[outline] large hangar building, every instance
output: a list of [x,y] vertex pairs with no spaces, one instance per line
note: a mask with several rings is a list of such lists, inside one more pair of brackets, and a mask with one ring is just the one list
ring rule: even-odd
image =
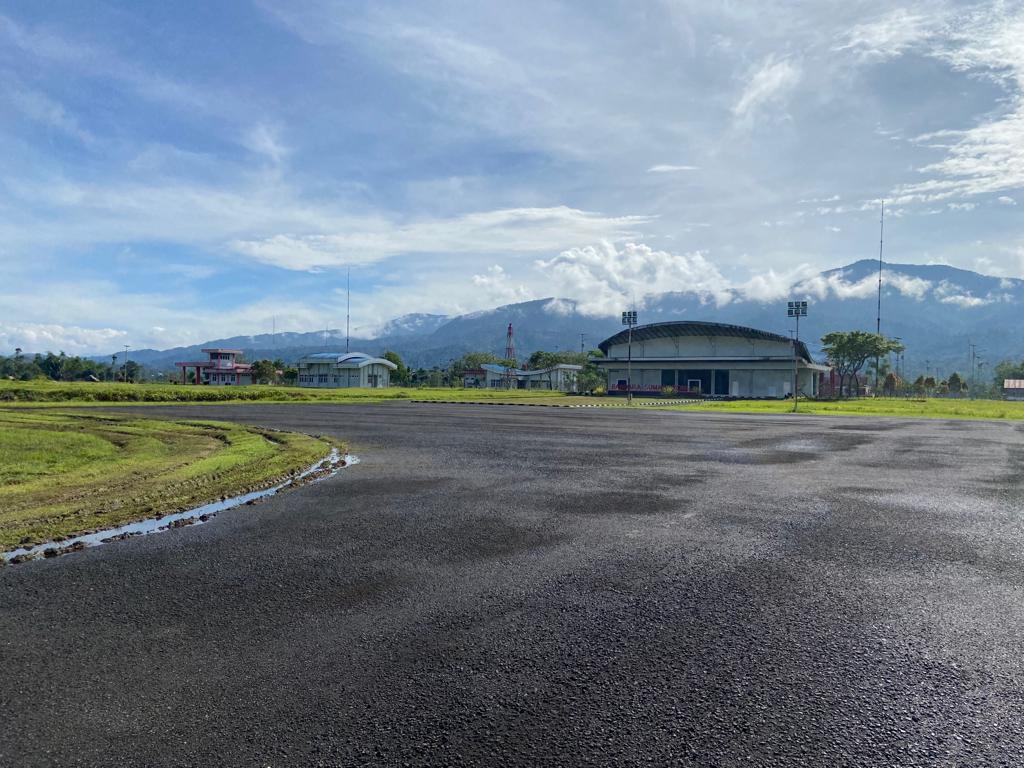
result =
[[[627,392],[627,377],[633,392],[652,393],[672,386],[679,394],[763,398],[782,398],[792,395],[794,341],[786,336],[747,327],[718,323],[691,321],[676,321],[637,326],[632,330],[632,351],[631,376],[627,375],[629,330],[623,330],[598,345],[605,358],[594,361],[606,373],[608,393]],[[804,342],[797,342],[798,390],[805,396],[817,396],[820,374],[829,371],[828,366],[814,363]]]

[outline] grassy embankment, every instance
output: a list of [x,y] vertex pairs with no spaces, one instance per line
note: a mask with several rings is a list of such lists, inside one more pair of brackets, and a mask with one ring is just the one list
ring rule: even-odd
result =
[[454,389],[450,388],[327,389],[258,385],[233,387],[160,384],[134,384],[38,381],[24,382],[1,381],[0,386],[0,404],[89,404],[108,405],[114,403],[217,403],[262,402],[353,403],[381,402],[395,400],[477,400],[561,397],[563,393],[523,390]]
[[[799,401],[799,412],[805,414],[828,415],[854,415],[915,418],[967,419],[997,419],[1024,420],[1024,402],[988,400],[946,399],[942,398],[920,399],[861,398],[853,400],[831,401]],[[792,413],[792,401],[734,401],[720,402],[710,401],[682,407],[678,409],[720,412],[774,414]]]
[[329,441],[299,434],[277,432],[212,421],[150,419],[93,413],[46,410],[0,410],[0,551],[43,542],[189,508],[233,494],[266,486],[323,458],[332,447]]

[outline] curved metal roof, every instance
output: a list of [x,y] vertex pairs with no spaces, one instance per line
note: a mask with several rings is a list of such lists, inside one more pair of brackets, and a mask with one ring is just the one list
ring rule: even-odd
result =
[[[748,327],[721,323],[697,321],[671,321],[637,326],[632,331],[634,341],[681,336],[691,336],[712,337],[717,336],[734,337],[777,342],[792,343],[792,339],[787,336]],[[604,340],[597,346],[606,356],[611,346],[626,343],[628,339],[628,328]],[[798,353],[804,359],[811,363],[811,358],[805,343],[801,341],[798,345]]]
[[370,364],[382,364],[394,371],[398,367],[390,361],[382,358],[376,358],[362,352],[318,352],[302,356],[298,361],[301,366],[313,362],[329,362],[334,363],[335,367],[354,368],[360,368]]

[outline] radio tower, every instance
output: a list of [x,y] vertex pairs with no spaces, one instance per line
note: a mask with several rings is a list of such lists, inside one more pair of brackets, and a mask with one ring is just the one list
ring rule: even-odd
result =
[[505,378],[506,378],[506,388],[511,389],[516,388],[516,379],[514,371],[516,364],[516,354],[514,340],[513,324],[510,322],[507,329],[505,356],[507,363]]

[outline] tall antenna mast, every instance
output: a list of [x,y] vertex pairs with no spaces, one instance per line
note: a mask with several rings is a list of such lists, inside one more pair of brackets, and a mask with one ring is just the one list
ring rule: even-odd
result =
[[[880,217],[879,261],[878,266],[877,314],[876,315],[876,334],[880,335],[880,320],[882,287],[883,251],[884,229],[884,198],[881,202]],[[875,381],[874,388],[876,395],[879,387],[879,370],[880,360],[876,355],[875,362]]]
[[350,307],[351,303],[350,286],[350,280],[351,268],[349,267],[347,271],[346,292],[347,297],[346,320],[346,353],[349,353],[350,349]]
[[876,329],[876,333],[880,335],[880,319],[881,305],[882,283],[883,255],[884,219],[884,199],[881,203],[880,228],[879,253],[878,285],[877,302]]
[[517,382],[515,374],[516,363],[516,355],[513,326],[511,321],[507,327],[505,355],[507,367],[506,372],[506,386],[510,389],[515,388]]

